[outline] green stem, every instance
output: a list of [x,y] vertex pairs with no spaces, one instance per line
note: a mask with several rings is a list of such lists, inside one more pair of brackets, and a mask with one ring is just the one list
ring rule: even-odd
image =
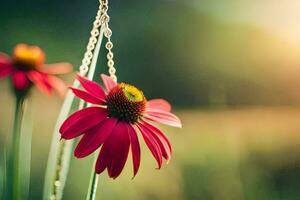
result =
[[20,174],[19,164],[20,154],[19,156],[20,150],[20,144],[21,130],[22,120],[24,112],[24,103],[25,99],[24,96],[17,96],[16,99],[16,103],[14,119],[13,132],[11,137],[10,140],[8,161],[7,176],[7,191],[6,196],[7,194],[7,199],[13,200],[17,200],[21,199],[21,186],[19,172]]
[[[99,177],[99,175],[95,173],[94,168],[95,165],[94,165],[93,166],[93,167],[91,175],[90,182],[87,195],[86,198],[86,200],[95,200],[97,188]],[[97,159],[97,155],[95,158],[95,163],[96,164]]]
[[19,157],[19,174],[20,178],[21,194],[21,199],[23,200],[28,199],[29,195],[30,183],[31,158],[31,149],[33,124],[32,117],[32,109],[28,109],[28,102],[29,101],[25,100],[24,105],[24,114],[22,118],[22,122],[21,126],[20,135]]
[[[57,149],[58,150],[55,171],[54,175],[54,179],[52,180],[51,187],[51,198],[53,198],[58,199],[56,200],[62,199],[64,187],[66,182],[67,176],[69,169],[70,161],[72,153],[74,141],[69,141],[61,140]],[[78,109],[82,109],[84,106],[84,101],[80,101]]]
[[0,182],[1,180],[0,187],[0,199],[5,199],[5,191],[6,175],[6,165],[7,167],[6,160],[6,155],[7,157],[6,150],[6,146],[4,145],[2,149],[1,147],[2,153],[1,153],[0,170]]
[[[62,159],[64,153],[61,151],[64,151],[65,147],[65,142],[73,142],[71,141],[60,142],[59,129],[64,120],[66,119],[70,112],[74,99],[74,94],[70,91],[69,90],[63,104],[54,129],[52,139],[49,155],[47,165],[45,179],[44,183],[43,200],[56,199],[62,199],[57,197],[56,190],[55,182],[57,179],[57,169],[60,168],[60,162]],[[74,81],[73,86],[74,87],[78,87],[79,83],[78,81]]]

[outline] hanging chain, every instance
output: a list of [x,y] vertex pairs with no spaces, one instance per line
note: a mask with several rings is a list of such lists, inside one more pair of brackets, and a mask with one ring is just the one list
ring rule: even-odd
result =
[[104,22],[105,21],[101,20],[104,12],[105,7],[103,3],[103,0],[99,0],[100,3],[98,11],[95,19],[93,23],[93,27],[91,31],[89,41],[86,48],[86,51],[83,58],[81,66],[79,67],[80,73],[81,75],[85,75],[88,71],[89,70],[89,66],[93,57],[93,52],[95,48],[96,44],[98,40],[98,37],[100,33],[99,29]]
[[113,59],[114,55],[112,51],[113,45],[112,40],[111,42],[112,31],[109,26],[109,22],[110,18],[107,12],[108,10],[108,0],[99,0],[100,3],[98,12],[96,17],[93,23],[93,27],[91,33],[91,34],[82,63],[79,69],[80,69],[80,74],[84,75],[88,72],[89,68],[89,66],[93,57],[93,52],[97,43],[99,34],[100,34],[99,28],[103,25],[104,31],[104,35],[107,39],[107,41],[105,47],[108,51],[107,56],[108,62],[107,60],[108,70],[110,75],[113,80],[117,81],[116,73],[116,69],[114,66],[114,61]]
[[109,27],[109,24],[110,18],[107,12],[108,10],[108,0],[102,0],[103,8],[103,14],[102,16],[104,24],[104,35],[107,39],[107,41],[105,47],[108,51],[107,55],[108,63],[107,61],[108,69],[109,73],[112,79],[117,82],[116,72],[116,68],[114,66],[114,61],[113,59],[114,55],[112,51],[113,45],[112,40],[111,42],[112,31]]

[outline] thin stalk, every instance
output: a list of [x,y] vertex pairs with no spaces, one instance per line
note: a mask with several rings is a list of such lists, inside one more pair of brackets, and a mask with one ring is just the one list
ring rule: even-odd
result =
[[24,100],[25,100],[24,96],[17,96],[16,99],[16,105],[15,109],[13,131],[10,140],[8,155],[7,177],[6,180],[7,182],[7,186],[6,199],[15,200],[20,200],[21,198],[21,190],[20,171],[19,164],[20,166],[20,145],[21,129],[22,121],[24,110]]
[[[69,170],[69,166],[70,160],[72,156],[72,152],[74,144],[74,140],[66,141],[60,141],[59,133],[59,129],[64,120],[66,119],[70,112],[74,99],[74,94],[69,91],[66,98],[64,102],[55,127],[53,134],[52,142],[50,150],[46,172],[44,188],[43,200],[55,199],[58,200],[62,199],[65,183],[67,179],[67,175]],[[101,26],[99,37],[94,51],[94,55],[91,63],[88,75],[88,79],[92,79],[94,75],[99,54],[103,38],[103,29]],[[78,109],[82,109],[84,106],[84,101],[80,101]],[[72,86],[76,88],[79,86],[79,82],[76,80]]]
[[95,173],[94,167],[96,163],[97,159],[97,156],[95,156],[95,159],[94,164],[92,170],[89,186],[88,191],[86,198],[86,200],[95,200],[97,188],[98,183],[99,179],[99,175]]
[[24,200],[29,198],[30,179],[31,159],[31,153],[32,133],[33,124],[32,117],[32,109],[28,109],[28,102],[26,99],[24,102],[24,112],[23,119],[21,124],[20,141],[20,149],[19,153],[20,157],[20,162],[19,166],[20,170],[20,177],[21,195],[21,199]]
[[[58,151],[59,149],[58,156],[55,171],[55,176],[54,181],[52,185],[52,197],[55,197],[55,199],[62,199],[64,189],[66,181],[70,163],[74,142],[73,140],[65,141],[67,140],[61,140],[59,146]],[[84,106],[84,101],[80,101],[78,109],[82,109]]]
[[87,197],[86,200],[95,200],[97,187],[98,183],[99,176],[93,171],[91,176],[90,185],[88,191]]
[[6,160],[6,149],[5,144],[2,149],[3,149],[3,152],[0,154],[2,154],[0,164],[0,182],[1,180],[0,187],[0,199],[4,199],[5,195],[5,190],[6,176],[7,178],[6,171],[6,165],[7,167]]
[[[59,129],[62,123],[67,117],[68,116],[72,106],[74,99],[74,94],[70,91],[69,90],[65,99],[58,117],[53,133],[51,145],[49,154],[48,159],[45,178],[44,185],[43,198],[44,200],[55,199],[53,187],[55,187],[56,173],[57,168],[60,166],[59,163],[61,159],[61,153],[60,153],[64,147],[64,144],[61,144],[60,141],[59,133]],[[77,87],[79,86],[79,82],[74,80],[73,87]]]

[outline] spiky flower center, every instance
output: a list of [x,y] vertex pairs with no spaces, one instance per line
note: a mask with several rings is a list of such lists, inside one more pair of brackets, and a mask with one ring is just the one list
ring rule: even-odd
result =
[[109,114],[110,117],[114,117],[120,120],[122,120],[130,123],[134,123],[138,121],[145,109],[146,104],[146,100],[142,92],[134,86],[124,83],[120,83],[111,90],[108,95],[106,101],[107,99],[107,107]]
[[13,59],[15,66],[21,70],[29,70],[38,68],[38,67],[44,63],[45,59],[45,55],[43,51],[38,47],[36,46],[29,46],[24,44],[20,44],[16,46],[13,52]]

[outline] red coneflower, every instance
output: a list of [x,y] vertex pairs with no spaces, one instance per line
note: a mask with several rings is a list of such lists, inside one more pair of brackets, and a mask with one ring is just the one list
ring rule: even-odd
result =
[[96,163],[95,169],[96,173],[100,174],[107,168],[109,176],[113,178],[117,178],[123,169],[127,159],[130,146],[132,153],[134,177],[137,173],[140,165],[140,146],[137,134],[137,129],[141,132],[146,144],[157,162],[159,168],[161,168],[163,157],[167,160],[171,159],[172,149],[171,144],[167,138],[159,129],[147,122],[150,121],[157,122],[176,127],[181,127],[181,122],[178,117],[171,113],[171,105],[166,101],[162,99],[156,99],[147,101],[142,92],[134,86],[124,83],[117,83],[109,77],[105,75],[101,75],[104,84],[106,88],[106,93],[100,85],[96,83],[78,75],[77,78],[85,90],[71,88],[75,95],[89,103],[94,104],[93,106],[78,111],[72,114],[63,124],[60,129],[61,137],[67,140],[83,135],[74,152],[75,156],[78,158],[86,157],[95,151],[102,145],[102,147]]
[[45,54],[42,49],[36,46],[29,46],[25,44],[18,44],[14,49],[11,57],[10,57],[3,53],[0,53],[0,78],[9,76],[11,79],[14,88],[16,92],[20,93],[25,92],[34,84],[43,92],[49,95],[55,89],[61,96],[66,92],[66,87],[63,81],[53,75],[67,73],[71,71],[71,65],[67,63],[60,63],[48,65],[44,65],[45,58]]

